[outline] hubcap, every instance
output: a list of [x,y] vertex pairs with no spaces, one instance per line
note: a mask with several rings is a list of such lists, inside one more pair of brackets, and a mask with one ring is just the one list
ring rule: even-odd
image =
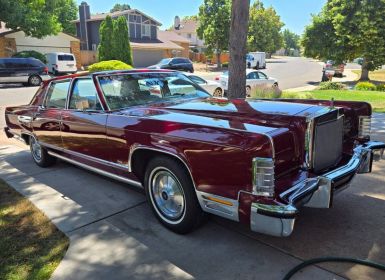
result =
[[41,156],[42,152],[40,144],[39,145],[34,137],[31,137],[31,145],[32,155],[35,159],[35,160],[39,161],[41,160]]
[[183,215],[185,207],[185,199],[184,195],[183,190],[178,180],[174,177],[172,173],[163,169],[155,173],[156,174],[152,177],[151,186],[151,193],[156,207],[166,219],[175,220],[179,219]]
[[39,78],[34,76],[35,77],[31,77],[31,84],[35,85],[39,85],[40,83],[40,79]]
[[214,96],[217,97],[221,97],[222,93],[223,92],[219,89],[216,89],[214,93]]

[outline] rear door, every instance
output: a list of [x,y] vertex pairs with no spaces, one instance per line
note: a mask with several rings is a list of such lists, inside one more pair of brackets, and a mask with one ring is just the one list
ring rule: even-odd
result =
[[102,160],[109,161],[109,155],[106,149],[106,131],[107,115],[102,108],[93,80],[88,77],[84,78],[76,78],[73,82],[68,104],[68,108],[63,111],[62,118],[62,132],[63,146],[68,152],[85,159],[98,161]]
[[69,72],[74,72],[77,70],[76,67],[76,62],[74,56],[71,54],[58,54],[57,59],[57,71],[66,73]]
[[37,140],[43,144],[52,148],[62,148],[61,129],[61,119],[62,111],[65,109],[67,97],[71,81],[69,78],[65,80],[55,81],[50,84],[47,90],[46,96],[42,106],[39,107],[33,118],[32,124],[34,133],[37,138]]

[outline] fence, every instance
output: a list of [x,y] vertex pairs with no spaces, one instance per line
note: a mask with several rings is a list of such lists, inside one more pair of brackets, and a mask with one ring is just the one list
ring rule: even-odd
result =
[[[205,54],[201,53],[198,53],[190,52],[189,56],[190,60],[194,61],[195,62],[200,62],[205,63],[210,62],[215,64],[216,62],[217,64],[217,56],[215,55],[212,56],[212,58],[208,58]],[[229,62],[230,58],[229,53],[222,53],[220,59],[221,59],[221,63]]]
[[95,51],[81,50],[80,53],[81,65],[83,66],[87,66],[96,62],[97,62],[97,52]]

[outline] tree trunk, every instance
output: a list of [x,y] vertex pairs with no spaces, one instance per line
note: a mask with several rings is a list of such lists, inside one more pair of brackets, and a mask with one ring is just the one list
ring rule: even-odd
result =
[[246,68],[245,61],[247,49],[246,48],[248,27],[249,13],[250,0],[232,0],[230,35],[230,44],[229,48],[230,52],[229,75],[228,88],[228,98],[232,99],[237,98],[246,98]]
[[368,81],[369,79],[369,74],[368,65],[365,58],[364,58],[362,63],[361,70],[361,76],[359,80],[362,81]]
[[222,65],[221,64],[221,51],[220,53],[217,49],[216,57],[217,55],[217,68],[220,69]]

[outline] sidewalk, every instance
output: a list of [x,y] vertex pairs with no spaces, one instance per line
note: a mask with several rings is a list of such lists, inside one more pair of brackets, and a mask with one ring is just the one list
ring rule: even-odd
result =
[[[300,263],[300,259],[283,251],[231,230],[232,226],[223,226],[210,220],[200,229],[190,235],[177,235],[164,228],[153,216],[146,202],[143,194],[127,186],[60,162],[52,168],[44,169],[38,167],[33,163],[28,151],[12,145],[1,145],[0,150],[0,177],[18,191],[28,198],[52,220],[59,229],[70,237],[70,246],[63,260],[54,273],[52,279],[215,279],[279,279],[294,266]],[[312,266],[292,279],[343,279],[338,276],[323,269]]]

